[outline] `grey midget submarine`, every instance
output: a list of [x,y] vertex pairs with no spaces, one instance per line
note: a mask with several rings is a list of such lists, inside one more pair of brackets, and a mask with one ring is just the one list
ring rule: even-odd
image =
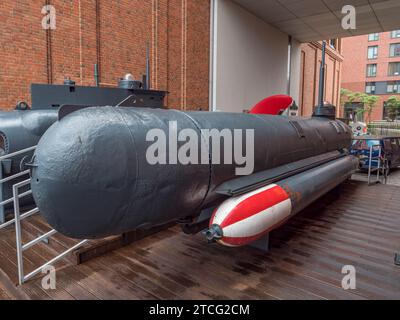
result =
[[[251,243],[282,224],[323,195],[348,179],[358,166],[358,161],[348,153],[351,143],[352,133],[349,127],[335,118],[334,106],[319,107],[312,118],[303,118],[255,114],[237,114],[115,107],[87,108],[65,115],[46,132],[40,141],[31,163],[32,192],[41,213],[52,227],[69,237],[95,239],[140,229],[149,229],[171,222],[181,223],[187,233],[196,233],[208,228],[206,235],[208,239],[229,246],[239,246]],[[254,130],[254,172],[246,176],[237,176],[237,164],[214,164],[210,161],[194,164],[151,164],[146,157],[148,150],[154,143],[145,137],[150,130],[155,129],[169,137],[170,122],[177,123],[177,132],[187,129],[197,132],[204,142],[204,129]],[[198,144],[198,154],[200,159],[212,159],[213,147],[223,155],[228,139],[221,139],[221,144],[209,144],[210,148],[202,149],[202,142]],[[178,149],[187,142],[178,141]],[[243,134],[243,144],[248,143]]]

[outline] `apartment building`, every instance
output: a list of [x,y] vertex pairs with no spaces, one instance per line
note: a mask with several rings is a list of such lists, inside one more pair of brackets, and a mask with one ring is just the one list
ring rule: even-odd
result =
[[368,94],[379,96],[379,100],[377,105],[372,114],[372,120],[381,120],[387,118],[387,113],[385,105],[388,98],[394,95],[400,95],[400,30],[395,30],[390,32],[376,33],[342,39],[342,54],[344,58],[343,66],[342,87],[355,92],[364,92]]

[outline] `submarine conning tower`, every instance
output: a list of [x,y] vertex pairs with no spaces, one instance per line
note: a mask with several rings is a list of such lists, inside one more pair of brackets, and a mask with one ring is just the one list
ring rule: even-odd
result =
[[327,103],[326,103],[321,106],[317,106],[314,111],[313,116],[314,117],[320,117],[329,119],[334,120],[336,119],[336,108],[334,105]]

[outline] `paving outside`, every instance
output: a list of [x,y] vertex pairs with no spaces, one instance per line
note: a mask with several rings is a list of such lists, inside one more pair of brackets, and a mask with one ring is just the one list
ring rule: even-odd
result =
[[400,168],[393,170],[391,174],[388,179],[388,184],[393,185],[400,186]]

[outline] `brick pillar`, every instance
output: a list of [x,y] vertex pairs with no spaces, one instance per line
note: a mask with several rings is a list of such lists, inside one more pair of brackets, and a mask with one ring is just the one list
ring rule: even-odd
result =
[[[100,10],[100,0],[78,0],[80,8],[79,13],[80,50],[80,77],[82,85],[95,85],[94,74],[94,65],[99,63],[99,42],[98,35],[99,31],[98,10]],[[98,66],[101,70],[101,65]]]
[[169,92],[167,103],[168,107],[173,108],[181,109],[182,95],[182,67],[181,63],[182,57],[182,0],[168,0],[168,26],[167,30],[168,42],[168,77],[167,81],[168,85],[167,87]]
[[186,0],[186,30],[186,52],[185,65],[186,69],[185,73],[186,79],[185,83],[186,89],[185,95],[186,105],[186,109],[191,110],[198,110],[209,111],[209,92],[210,52],[210,1]]
[[168,91],[168,4],[169,0],[152,0],[153,4],[152,21],[152,69],[152,84],[154,89],[163,90]]

